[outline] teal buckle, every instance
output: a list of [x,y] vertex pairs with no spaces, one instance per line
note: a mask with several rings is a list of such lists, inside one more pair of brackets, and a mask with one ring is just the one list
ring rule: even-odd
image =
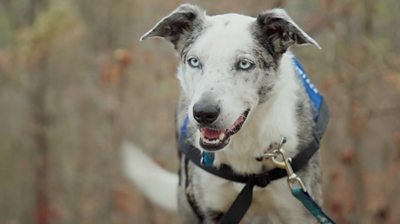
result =
[[210,152],[205,152],[204,150],[201,154],[201,162],[204,166],[211,167],[213,166],[214,160],[214,153]]

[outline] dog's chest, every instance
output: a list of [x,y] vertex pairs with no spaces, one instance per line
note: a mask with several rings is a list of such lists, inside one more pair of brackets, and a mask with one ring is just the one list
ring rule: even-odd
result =
[[[295,223],[301,220],[305,221],[300,223],[305,223],[308,221],[304,220],[304,210],[301,205],[291,194],[285,179],[281,179],[273,182],[265,188],[255,187],[253,195],[253,201],[251,206],[244,219],[244,223],[257,220],[261,221],[261,223]],[[244,186],[243,184],[235,183],[211,175],[200,169],[195,170],[193,181],[196,186],[194,194],[195,193],[198,203],[203,210],[204,211],[226,212]]]

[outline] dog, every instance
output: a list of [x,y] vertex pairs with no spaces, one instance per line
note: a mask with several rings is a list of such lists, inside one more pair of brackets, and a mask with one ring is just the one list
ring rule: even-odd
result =
[[[275,165],[269,160],[259,162],[254,159],[261,154],[273,150],[284,136],[287,140],[284,149],[288,157],[293,157],[313,141],[313,130],[316,124],[313,113],[313,106],[302,81],[297,75],[292,54],[289,49],[293,45],[311,45],[320,49],[319,44],[297,25],[283,9],[274,9],[262,12],[256,18],[238,14],[207,15],[201,8],[188,4],[183,4],[156,24],[153,28],[142,36],[141,40],[156,37],[166,39],[174,46],[180,61],[177,71],[177,77],[180,83],[181,91],[176,117],[177,135],[181,137],[183,125],[187,128],[187,141],[200,151],[213,154],[212,167],[218,168],[224,164],[229,166],[238,175],[256,174],[266,170],[274,169]],[[244,185],[210,174],[190,161],[181,152],[180,161],[180,171],[178,175],[165,171],[149,159],[141,150],[131,143],[123,143],[123,165],[126,175],[154,202],[168,209],[178,210],[184,223],[219,223],[223,215],[230,207]],[[304,207],[291,193],[285,178],[271,182],[267,187],[255,187],[251,205],[242,220],[243,223],[315,223],[316,221]],[[319,155],[318,151],[298,173],[309,193],[318,204],[322,204],[321,176]]]

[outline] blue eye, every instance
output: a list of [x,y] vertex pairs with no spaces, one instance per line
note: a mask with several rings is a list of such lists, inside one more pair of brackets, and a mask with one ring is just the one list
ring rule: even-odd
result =
[[254,67],[254,63],[253,63],[248,60],[242,59],[238,62],[237,67],[240,70],[242,70],[246,71],[252,69]]
[[189,65],[193,68],[199,68],[201,64],[200,65],[200,60],[198,58],[194,57],[190,57],[187,61]]

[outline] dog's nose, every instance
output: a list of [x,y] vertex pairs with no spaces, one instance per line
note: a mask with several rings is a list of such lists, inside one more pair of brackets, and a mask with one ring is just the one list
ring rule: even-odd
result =
[[193,115],[196,121],[200,124],[205,125],[209,125],[213,123],[218,118],[220,111],[220,110],[219,106],[215,103],[209,100],[201,100],[193,106]]

